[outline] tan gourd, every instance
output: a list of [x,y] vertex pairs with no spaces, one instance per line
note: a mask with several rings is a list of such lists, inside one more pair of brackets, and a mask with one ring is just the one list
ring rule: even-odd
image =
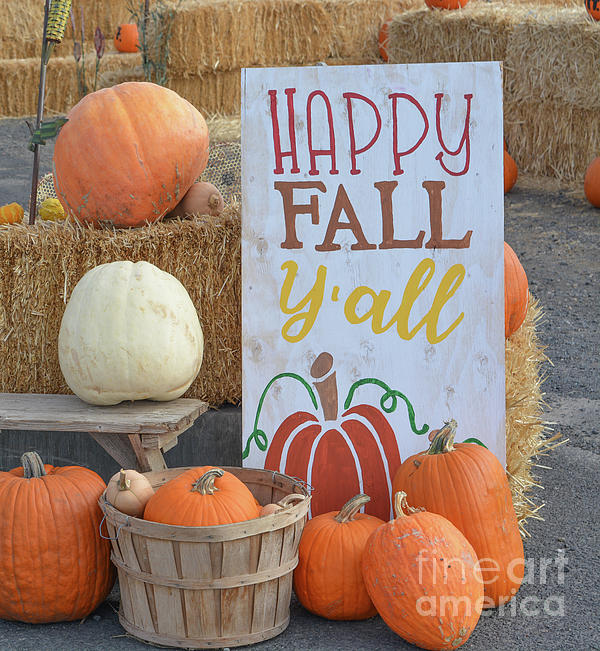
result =
[[122,469],[110,479],[106,492],[106,497],[109,503],[123,513],[136,517],[142,517],[147,502],[154,493],[154,490],[149,481],[143,474],[131,469]]
[[278,503],[270,503],[265,505],[261,507],[259,517],[261,517],[274,514],[286,508],[291,505],[295,502],[301,501],[306,497],[300,494],[290,494],[281,499]]

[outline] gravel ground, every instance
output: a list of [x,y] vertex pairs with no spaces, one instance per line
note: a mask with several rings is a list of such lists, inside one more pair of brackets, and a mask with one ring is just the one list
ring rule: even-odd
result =
[[[591,208],[580,192],[562,190],[552,183],[535,184],[521,178],[505,200],[505,239],[514,248],[528,274],[531,290],[545,310],[538,332],[551,362],[545,365],[545,399],[548,405],[547,418],[568,441],[539,462],[553,468],[539,468],[537,473],[544,490],[537,491],[536,499],[546,501],[542,513],[545,520],[528,524],[532,538],[525,540],[528,579],[508,608],[485,614],[465,646],[465,651],[512,650],[600,650],[600,600],[596,582],[600,571],[600,538],[597,518],[600,459],[600,375],[598,371],[598,353],[600,349],[600,306],[597,286],[600,279],[600,211]],[[0,621],[0,649],[35,650],[105,649],[110,651],[149,648],[126,635],[117,620],[118,592],[114,590],[108,601],[83,622],[37,626]],[[334,623],[308,614],[293,600],[289,628],[278,637],[253,646],[258,651],[318,649],[325,651],[414,649],[392,633],[379,618],[358,622]],[[28,204],[32,156],[25,146],[29,134],[22,120],[4,120],[0,122],[0,142],[3,155],[0,165],[0,205],[13,201]],[[44,147],[40,172],[51,171],[51,145]]]

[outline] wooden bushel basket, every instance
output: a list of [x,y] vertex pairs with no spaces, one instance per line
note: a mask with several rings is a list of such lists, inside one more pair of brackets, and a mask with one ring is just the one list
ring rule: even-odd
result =
[[[105,515],[106,528],[112,544],[112,561],[117,567],[121,597],[119,620],[124,629],[132,635],[150,643],[183,648],[218,648],[250,644],[273,638],[288,626],[293,571],[298,562],[298,547],[310,504],[310,497],[305,485],[290,477],[273,471],[223,467],[244,482],[261,504],[276,502],[293,493],[302,494],[304,498],[271,515],[239,523],[206,527],[174,526],[151,522],[123,514],[108,503],[104,493],[98,501]],[[145,473],[155,489],[183,472],[187,467]]]

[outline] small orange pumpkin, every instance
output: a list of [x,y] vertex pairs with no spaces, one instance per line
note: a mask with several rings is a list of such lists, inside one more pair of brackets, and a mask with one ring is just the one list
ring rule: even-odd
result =
[[378,47],[379,53],[382,59],[387,62],[390,59],[387,52],[387,48],[389,40],[389,29],[391,20],[386,20],[382,25],[379,32],[378,37]]
[[147,502],[144,512],[144,519],[165,524],[185,526],[212,526],[245,521],[259,517],[259,506],[247,486],[234,475],[220,468],[206,466],[189,469],[161,486]]
[[505,338],[509,337],[520,328],[525,318],[527,313],[529,293],[528,288],[528,279],[525,271],[513,249],[504,241],[504,284],[505,306]]
[[425,0],[426,5],[431,9],[459,9],[465,6],[468,2],[468,0]]
[[482,579],[475,551],[463,534],[448,520],[440,515],[409,507],[406,501],[406,493],[399,491],[393,496],[396,518],[376,529],[368,539],[362,558],[362,572],[367,590],[380,616],[391,629],[406,641],[424,649],[438,650],[455,649],[466,642],[480,618],[484,596]]
[[600,21],[600,2],[597,0],[585,0],[585,5],[587,12],[591,18],[596,21]]
[[22,222],[24,215],[24,210],[22,206],[14,202],[0,207],[0,224],[11,224],[18,223]]
[[393,482],[393,491],[403,490],[411,502],[421,505],[430,512],[444,516],[462,532],[473,547],[478,558],[483,576],[485,596],[484,608],[497,606],[509,601],[518,590],[522,581],[524,569],[523,545],[513,505],[511,493],[504,468],[490,450],[476,443],[453,443],[457,425],[452,419],[439,430],[429,448],[406,459],[396,473]]
[[123,24],[118,26],[114,41],[115,47],[119,52],[128,53],[134,53],[139,51],[139,36],[137,24],[133,23]]
[[508,193],[514,186],[517,180],[518,174],[518,169],[515,161],[506,149],[504,151],[504,164],[503,168],[504,180],[504,194]]
[[589,202],[595,207],[600,207],[600,157],[596,157],[589,165],[587,168],[584,179],[584,193]]
[[338,513],[334,511],[316,516],[306,523],[299,546],[299,561],[294,573],[294,590],[301,604],[310,612],[332,620],[359,620],[374,616],[377,612],[366,590],[362,576],[361,561],[365,545],[372,532],[385,522],[372,515],[358,513],[359,509],[371,499],[367,495],[359,494],[347,502]]

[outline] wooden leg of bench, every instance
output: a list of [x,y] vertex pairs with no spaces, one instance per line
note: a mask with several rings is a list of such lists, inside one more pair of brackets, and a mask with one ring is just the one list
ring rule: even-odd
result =
[[130,442],[137,459],[138,469],[142,472],[163,470],[167,468],[164,458],[160,449],[149,449],[143,447],[140,435],[136,434],[129,435]]
[[127,435],[122,434],[89,432],[89,434],[118,464],[122,468],[135,468],[138,462],[137,457]]

